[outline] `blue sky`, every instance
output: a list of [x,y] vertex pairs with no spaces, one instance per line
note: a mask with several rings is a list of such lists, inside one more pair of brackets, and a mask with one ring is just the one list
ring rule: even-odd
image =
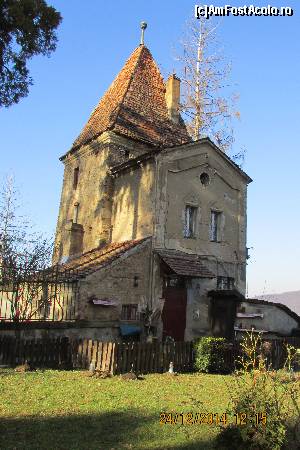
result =
[[[147,20],[146,44],[166,74],[174,68],[173,48],[181,37],[185,21],[193,14],[195,2],[188,0],[175,1],[165,0],[139,1],[135,0],[107,2],[91,0],[84,2],[78,0],[66,1],[53,0],[51,4],[62,13],[63,21],[58,33],[59,40],[57,50],[50,58],[36,56],[29,65],[34,82],[29,95],[17,105],[0,111],[1,154],[0,177],[13,172],[21,192],[25,211],[41,232],[50,233],[55,231],[64,166],[57,159],[69,149],[97,103],[135,47],[139,44],[140,34],[139,21]],[[253,247],[248,267],[248,289],[250,295],[300,289],[299,263],[300,257],[300,187],[300,152],[299,145],[300,115],[300,36],[299,3],[295,0],[286,3],[275,0],[271,6],[291,6],[294,10],[294,17],[227,17],[222,20],[220,36],[226,54],[233,64],[233,77],[240,95],[239,108],[242,120],[236,127],[236,140],[247,149],[244,169],[255,181],[249,186],[248,205],[248,246]],[[227,3],[240,7],[245,3],[233,2],[214,3],[217,7]],[[255,6],[264,6],[268,4],[260,1]]]

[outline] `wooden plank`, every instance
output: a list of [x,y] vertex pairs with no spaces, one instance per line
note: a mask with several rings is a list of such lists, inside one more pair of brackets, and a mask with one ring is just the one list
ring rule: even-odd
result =
[[141,343],[141,371],[143,374],[147,373],[146,370],[146,343]]
[[133,369],[136,374],[138,372],[137,365],[138,350],[138,346],[139,342],[134,340],[132,350],[132,355]]
[[158,369],[158,373],[162,373],[162,357],[163,355],[162,350],[162,346],[160,342],[158,340],[157,343],[157,348],[158,354],[157,363]]
[[82,339],[78,339],[77,351],[76,360],[76,366],[77,368],[81,368],[82,366],[82,355],[83,345],[83,341]]
[[49,338],[45,338],[43,342],[43,350],[42,365],[43,367],[47,367],[48,365],[48,356],[49,349],[48,351],[49,343]]
[[10,350],[11,342],[11,337],[5,336],[4,345],[4,356],[3,361],[5,365],[9,365],[10,364],[9,361]]
[[59,336],[55,341],[55,350],[54,354],[55,362],[55,368],[59,368],[60,364],[60,345],[61,339]]
[[173,345],[173,358],[174,371],[179,372],[181,371],[180,357],[181,355],[181,342],[175,342],[175,345]]
[[127,343],[122,343],[122,364],[121,373],[126,373],[127,371],[128,352],[128,347]]
[[95,369],[96,368],[97,356],[98,348],[97,341],[93,340],[92,342],[92,346],[91,361],[94,365]]
[[77,362],[78,346],[79,344],[78,339],[73,339],[75,338],[71,339],[71,355],[73,369],[77,367]]
[[105,365],[105,371],[111,372],[111,367],[113,352],[113,343],[111,342],[109,342],[107,346],[107,353]]
[[119,369],[120,353],[120,344],[117,342],[115,345],[114,361],[114,365],[113,372],[114,374],[118,374],[119,373]]
[[102,359],[100,369],[102,371],[106,370],[105,369],[106,362],[107,350],[107,342],[103,342],[105,343],[102,343]]
[[141,342],[137,342],[136,345],[136,370],[139,375],[142,372],[141,367]]
[[90,338],[88,341],[87,358],[88,366],[89,368],[89,366],[92,361],[93,342]]
[[180,350],[179,355],[179,362],[180,370],[178,371],[183,372],[184,372],[184,347],[185,343],[184,342],[180,342],[179,349]]
[[133,342],[128,342],[127,347],[128,351],[127,352],[127,363],[126,372],[130,372],[132,368],[132,364],[133,346]]
[[15,362],[15,353],[16,339],[14,339],[16,338],[12,339],[11,343],[10,354],[10,359],[9,357],[10,364],[11,366],[15,366],[16,365]]
[[148,343],[146,343],[146,373],[150,373],[151,369],[151,350],[152,344]]
[[96,368],[97,370],[101,370],[102,359],[103,355],[103,346],[102,342],[97,342],[98,351],[97,352],[97,357]]
[[31,339],[30,341],[29,352],[28,362],[32,364],[34,367],[35,361],[35,339]]
[[118,360],[119,350],[120,346],[119,343],[114,343],[114,354],[113,361],[112,374],[117,374],[118,372]]
[[159,371],[159,348],[157,340],[155,343],[154,341],[154,348],[153,363],[153,371],[154,373],[158,373]]
[[185,347],[185,342],[180,342],[180,353],[179,358],[180,372],[184,372],[185,370],[185,357],[184,359],[185,353],[184,355]]
[[155,372],[154,361],[155,363],[155,344],[153,343],[149,343],[149,372],[151,373]]
[[114,372],[114,364],[115,358],[114,360],[115,354],[115,345],[116,345],[113,341],[111,344],[112,349],[111,352],[110,365],[108,369],[111,374],[115,373]]
[[122,343],[118,343],[117,356],[117,373],[120,374],[122,373],[123,361],[123,345]]
[[84,339],[83,341],[82,354],[82,368],[87,369],[88,367],[88,359],[87,355],[88,345],[88,339]]
[[112,344],[113,343],[109,342],[107,344],[106,356],[104,368],[104,371],[108,371],[110,366],[110,361],[112,349]]
[[38,339],[36,342],[36,360],[35,367],[41,367],[42,363],[43,353],[43,339]]

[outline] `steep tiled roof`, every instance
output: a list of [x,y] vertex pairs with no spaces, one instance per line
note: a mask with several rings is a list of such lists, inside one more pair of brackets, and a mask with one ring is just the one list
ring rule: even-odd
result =
[[175,145],[191,140],[183,123],[175,124],[168,118],[165,96],[165,84],[157,66],[150,52],[144,45],[140,45],[131,55],[110,87],[106,92],[93,112],[81,133],[73,145],[73,149],[87,143],[105,131],[110,130],[122,135],[154,145]]
[[77,273],[78,276],[85,276],[89,274],[110,264],[129,250],[135,247],[150,238],[144,238],[137,240],[130,240],[119,243],[112,243],[100,248],[96,248],[83,254],[79,257],[75,258],[64,264],[59,266],[59,271],[74,271],[74,277]]
[[194,254],[188,254],[180,251],[174,250],[157,250],[157,252],[166,264],[170,267],[172,271],[179,275],[192,277],[213,278],[216,276],[201,263],[199,256]]

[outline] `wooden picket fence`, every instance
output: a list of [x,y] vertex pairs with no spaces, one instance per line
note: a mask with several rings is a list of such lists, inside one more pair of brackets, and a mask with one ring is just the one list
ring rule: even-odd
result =
[[139,373],[154,373],[167,371],[171,362],[173,362],[175,371],[185,372],[193,370],[193,349],[192,342],[177,342],[172,344],[132,342],[124,343],[101,342],[93,340],[83,339],[70,340],[66,338],[49,339],[21,340],[10,337],[0,337],[0,365],[14,366],[23,363],[27,360],[34,367],[69,368],[88,369],[92,361],[96,369],[117,374],[129,372],[131,369]]
[[[42,367],[72,369],[88,369],[92,361],[96,369],[114,374],[126,373],[132,370],[138,373],[159,373],[166,372],[169,368],[170,362],[173,362],[174,370],[178,372],[188,372],[193,370],[194,362],[193,342],[162,343],[156,342],[152,343],[134,342],[120,343],[106,342],[84,339],[70,339],[66,337],[54,339],[43,339],[27,340],[4,336],[0,337],[0,365],[16,366],[23,363],[27,360],[34,367]],[[282,368],[286,357],[285,342],[300,349],[300,338],[286,338],[272,340],[272,350],[270,354],[268,363],[275,369]],[[225,366],[234,371],[236,359],[241,355],[241,349],[236,341],[226,355]]]

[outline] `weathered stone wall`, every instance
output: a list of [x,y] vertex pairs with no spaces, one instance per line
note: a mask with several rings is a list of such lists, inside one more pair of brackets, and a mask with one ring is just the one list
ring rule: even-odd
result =
[[154,167],[153,163],[145,163],[135,170],[130,170],[123,172],[114,179],[114,193],[112,209],[112,242],[118,242],[145,237],[152,235],[153,231],[154,211]]
[[279,333],[285,336],[291,335],[291,331],[299,326],[296,320],[292,317],[285,311],[279,307],[273,305],[261,304],[246,302],[242,302],[239,308],[245,308],[245,314],[257,314],[255,313],[263,314],[263,318],[258,317],[252,318],[236,317],[235,327],[250,329],[254,326],[258,330],[270,331]]
[[[200,143],[163,151],[158,157],[158,195],[156,203],[156,214],[155,247],[174,249],[201,255],[212,261],[207,265],[216,264],[220,276],[234,276],[236,285],[240,292],[245,292],[246,237],[246,181],[230,163],[229,163],[209,145]],[[183,235],[186,205],[198,207],[196,222],[195,237],[185,239]],[[210,241],[210,224],[211,210],[222,212],[222,221],[220,229],[221,238],[219,243]],[[201,184],[199,176],[204,172],[210,177],[208,185]]]
[[210,300],[207,295],[208,291],[215,289],[215,279],[194,278],[186,281],[187,291],[187,308],[186,321],[185,340],[188,341],[193,340],[199,337],[211,334],[211,326],[209,316],[209,304]]
[[90,322],[89,324],[85,323],[79,324],[74,323],[70,324],[66,323],[62,325],[54,323],[44,325],[34,324],[29,324],[32,326],[19,326],[18,331],[11,329],[0,327],[0,336],[4,336],[17,337],[21,339],[32,339],[55,338],[63,337],[98,340],[104,342],[118,341],[121,340],[119,330],[119,324],[117,323],[106,324],[94,322]]
[[[149,293],[149,281],[150,263],[151,241],[147,240],[139,246],[127,252],[127,257],[121,257],[109,266],[89,275],[80,282],[80,298],[78,315],[80,319],[105,321],[120,320],[122,304],[139,304],[139,311],[145,306]],[[102,298],[109,298],[118,305],[114,307],[99,306],[92,305],[90,302],[91,297]],[[134,278],[136,276],[137,286],[134,285]]]
[[[73,249],[79,249],[78,254],[97,248],[101,241],[110,242],[112,230],[111,216],[112,212],[112,203],[114,195],[114,183],[108,172],[110,167],[119,164],[146,152],[146,147],[142,144],[137,144],[127,139],[119,137],[108,131],[91,143],[66,156],[63,161],[65,165],[64,176],[57,226],[53,263],[57,262],[64,256],[74,255]],[[74,172],[75,168],[79,168],[78,184],[74,189]],[[72,226],[72,222],[82,225],[82,233],[78,233]],[[142,176],[142,186],[147,185]]]

